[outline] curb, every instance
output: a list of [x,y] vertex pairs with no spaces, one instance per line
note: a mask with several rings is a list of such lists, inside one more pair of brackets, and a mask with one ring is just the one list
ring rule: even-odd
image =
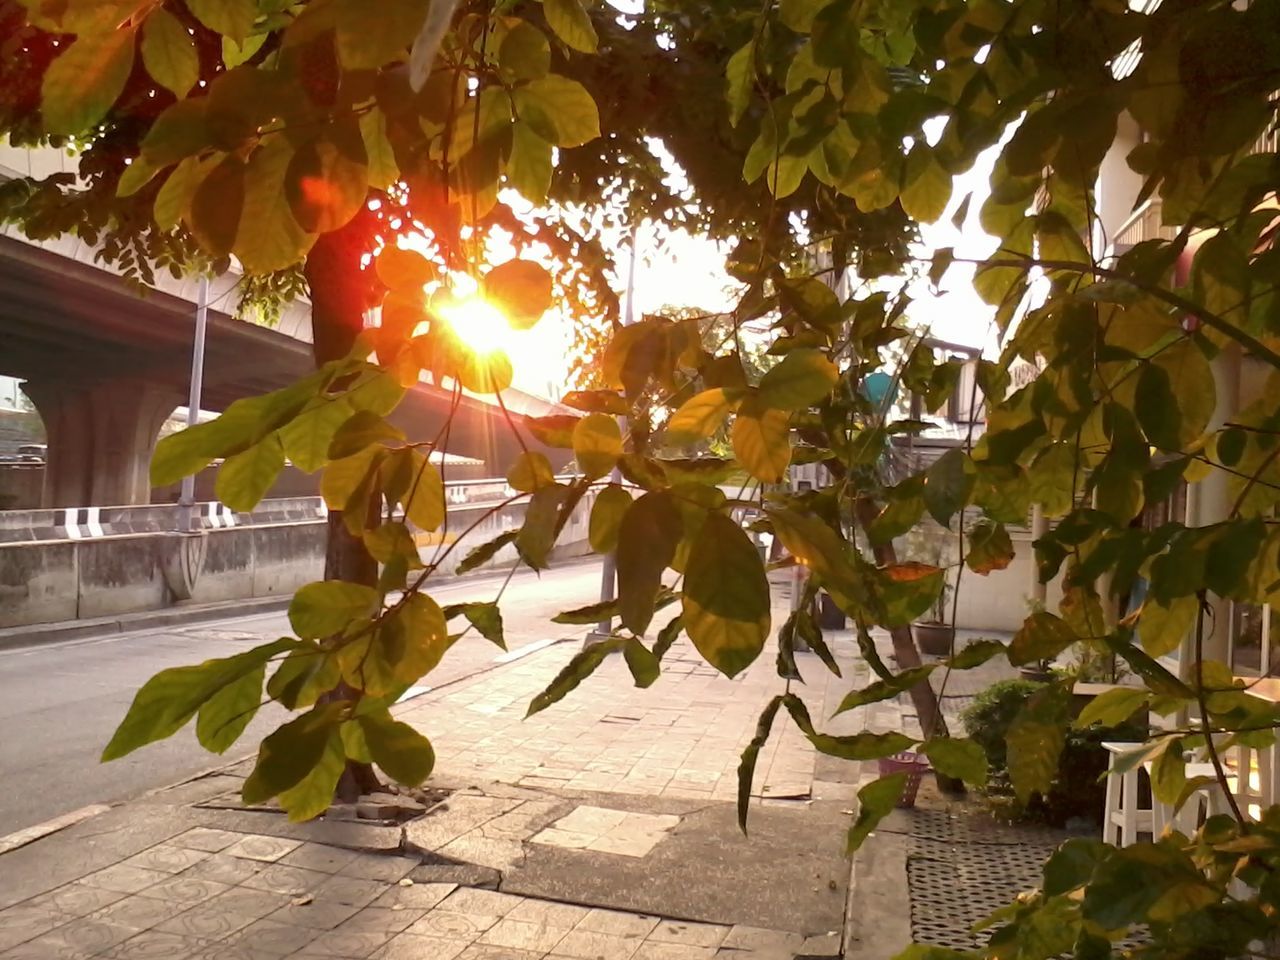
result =
[[144,629],[183,625],[233,617],[250,616],[287,610],[292,595],[277,596],[194,605],[188,607],[178,606],[117,616],[11,627],[0,629],[0,650],[16,649],[70,640],[112,636]]

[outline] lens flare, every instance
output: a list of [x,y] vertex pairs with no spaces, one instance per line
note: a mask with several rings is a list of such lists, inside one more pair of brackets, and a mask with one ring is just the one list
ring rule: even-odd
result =
[[496,306],[477,295],[473,295],[441,305],[438,309],[439,315],[445,319],[461,341],[478,355],[483,356],[495,353],[503,349],[509,342],[512,331],[504,315]]

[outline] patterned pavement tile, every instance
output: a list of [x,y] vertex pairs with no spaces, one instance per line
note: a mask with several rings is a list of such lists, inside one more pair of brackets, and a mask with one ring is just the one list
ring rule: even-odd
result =
[[301,845],[301,841],[286,839],[265,835],[250,834],[244,836],[226,849],[225,852],[228,856],[264,862],[276,862]]

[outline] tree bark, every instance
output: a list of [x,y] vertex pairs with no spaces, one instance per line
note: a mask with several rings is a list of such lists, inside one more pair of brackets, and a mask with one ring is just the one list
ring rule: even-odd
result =
[[[362,257],[371,247],[371,235],[377,223],[366,209],[340,230],[319,236],[303,267],[311,295],[313,354],[316,367],[347,356],[364,326],[364,316],[376,293],[372,271],[361,271]],[[331,511],[328,520],[324,579],[377,586],[378,566],[361,539],[351,534],[344,524],[342,511]],[[336,798],[343,802],[353,802],[363,793],[376,792],[382,786],[371,765],[349,760],[336,788]],[[344,683],[324,697],[329,700],[354,699],[358,692]],[[370,511],[381,507],[375,498]]]
[[[927,736],[949,736],[948,728],[939,700],[928,678],[912,687],[908,691],[916,710],[922,731]],[[894,654],[900,669],[908,669],[922,665],[922,659],[914,640],[910,626],[889,628]],[[868,497],[859,496],[854,499],[854,517],[865,533],[876,516],[875,505]],[[874,560],[881,566],[897,563],[896,551],[893,543],[873,545]],[[956,793],[965,791],[962,781],[936,773],[939,789]]]

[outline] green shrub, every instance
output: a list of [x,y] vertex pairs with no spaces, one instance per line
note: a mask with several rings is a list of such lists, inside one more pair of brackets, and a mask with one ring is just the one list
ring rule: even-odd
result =
[[[1135,741],[1142,739],[1146,733],[1138,723],[1128,722],[1113,728],[1092,727],[1087,730],[1070,730],[1059,758],[1058,772],[1047,796],[1036,795],[1025,808],[1020,808],[1007,797],[1001,797],[1001,806],[1011,809],[1014,815],[1062,826],[1073,820],[1100,821],[1105,799],[1105,784],[1101,778],[1107,769],[1108,755],[1101,745],[1104,740]],[[997,682],[977,696],[961,717],[966,732],[986,753],[992,775],[989,789],[994,792],[1007,785],[1006,741],[1009,728],[1025,702],[1045,684],[1023,679],[1010,679]]]

